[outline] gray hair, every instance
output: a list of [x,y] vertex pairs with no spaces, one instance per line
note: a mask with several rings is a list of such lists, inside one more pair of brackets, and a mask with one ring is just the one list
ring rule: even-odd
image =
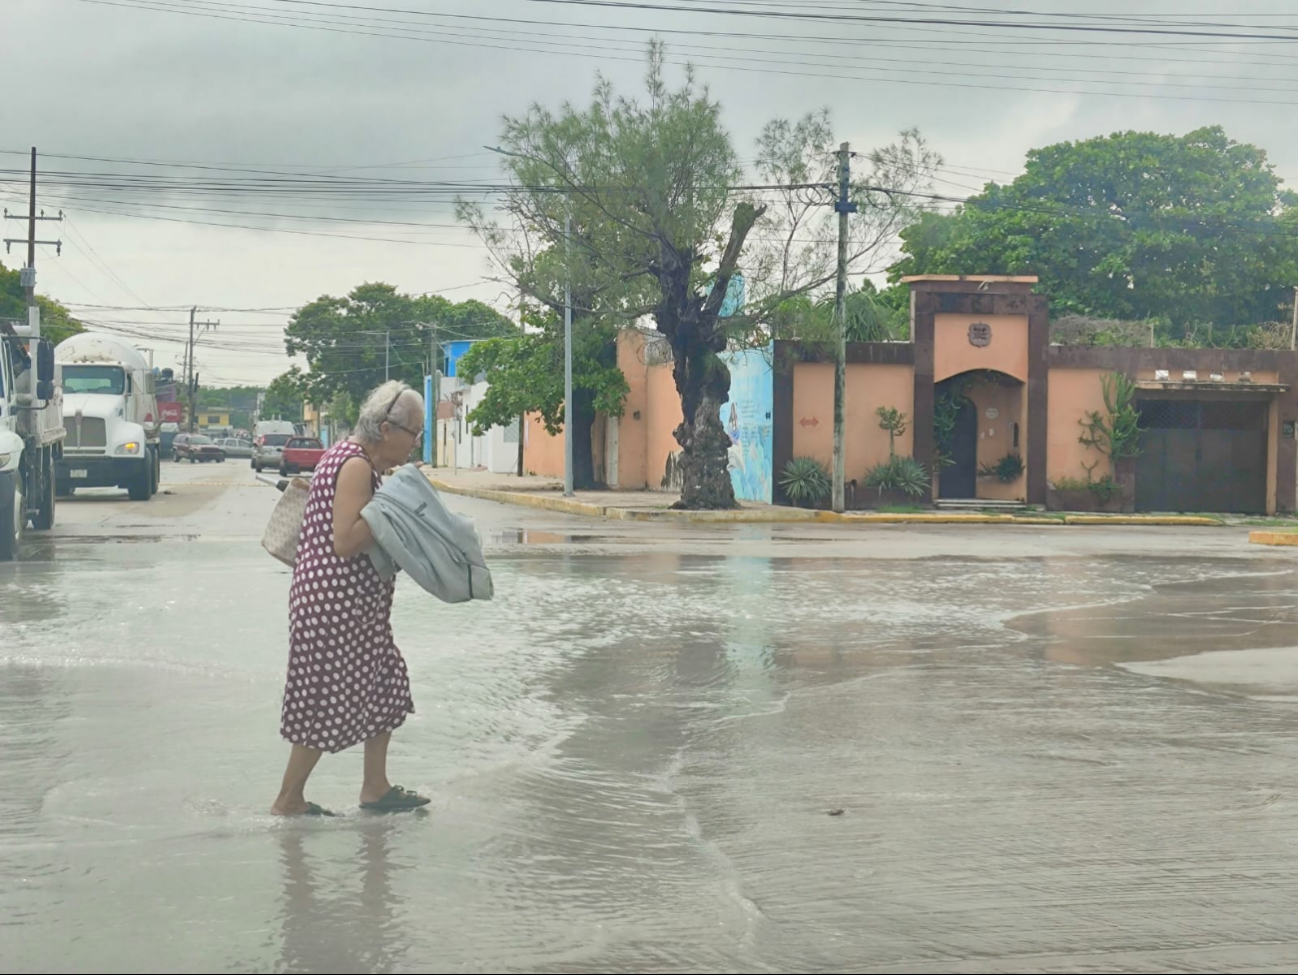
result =
[[393,380],[384,383],[369,393],[360,409],[354,433],[360,440],[369,443],[376,443],[384,439],[381,427],[385,421],[392,421],[413,430],[422,429],[424,424],[424,403],[421,395],[401,381]]

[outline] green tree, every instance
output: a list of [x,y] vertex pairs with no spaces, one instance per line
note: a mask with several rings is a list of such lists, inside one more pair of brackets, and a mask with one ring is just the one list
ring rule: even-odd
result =
[[345,297],[324,296],[298,309],[286,330],[286,349],[289,355],[305,355],[309,368],[298,380],[303,397],[315,403],[328,403],[341,391],[357,404],[388,375],[421,389],[435,335],[438,342],[483,338],[516,333],[516,326],[502,315],[479,301],[453,303],[439,296],[412,296],[400,293],[394,286],[382,283],[361,284]]
[[[554,309],[555,269],[571,268],[575,311],[597,330],[649,315],[669,346],[684,420],[674,433],[681,448],[682,508],[723,509],[736,506],[728,468],[729,439],[719,417],[729,397],[730,373],[719,355],[733,342],[750,340],[797,297],[809,297],[833,277],[826,259],[833,233],[824,192],[794,206],[791,217],[769,216],[765,200],[735,189],[744,182],[741,163],[721,119],[721,107],[688,68],[683,85],[672,89],[665,80],[662,45],[651,44],[644,100],[621,97],[601,78],[587,107],[565,105],[555,112],[537,105],[521,117],[506,119],[501,141],[521,189],[506,207],[515,241],[538,238],[540,247],[517,246],[501,255],[522,293]],[[762,172],[812,173],[822,182],[825,167],[819,151],[828,143],[828,115],[778,125],[769,135],[771,165]],[[732,284],[753,235],[752,271],[743,274],[747,301],[740,313],[721,314]],[[907,156],[930,159],[916,136],[890,163],[902,167]],[[875,254],[868,234],[861,233],[853,254]],[[787,228],[786,247],[761,246]],[[800,243],[810,235],[816,244],[804,250]]]
[[[73,335],[85,331],[84,325],[72,316],[62,304],[45,296],[37,295],[37,302],[41,310],[42,335],[56,344]],[[0,318],[27,322],[26,300],[19,271],[6,268],[0,263]]]
[[[492,339],[477,343],[458,362],[465,375],[485,375],[490,384],[486,395],[468,417],[478,433],[492,427],[508,425],[526,414],[540,414],[549,433],[556,434],[565,428],[565,403],[562,320],[552,312],[528,316],[525,322],[536,330],[511,338]],[[574,332],[574,412],[578,421],[572,425],[574,439],[574,486],[581,490],[599,486],[591,450],[591,424],[597,412],[620,417],[628,384],[616,361],[616,347],[600,329],[586,328]]]
[[304,375],[296,365],[285,372],[275,377],[266,389],[259,413],[259,418],[270,419],[281,419],[297,422],[303,419],[304,387]]
[[1006,186],[991,183],[952,214],[927,213],[902,231],[904,257],[889,270],[892,281],[911,274],[989,273],[1038,275],[1055,311],[1111,319],[1168,321],[1173,339],[1182,338],[1194,323],[1249,324],[1276,319],[1298,277],[1298,213],[1262,149],[1230,140],[1221,127],[1207,127],[1181,136],[1132,131],[1033,150],[1028,154],[1025,173]]

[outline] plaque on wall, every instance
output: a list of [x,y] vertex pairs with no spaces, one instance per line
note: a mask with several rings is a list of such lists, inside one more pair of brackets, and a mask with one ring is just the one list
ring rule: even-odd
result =
[[970,324],[968,333],[970,345],[981,348],[989,346],[991,342],[992,334],[991,326],[986,323],[975,322]]

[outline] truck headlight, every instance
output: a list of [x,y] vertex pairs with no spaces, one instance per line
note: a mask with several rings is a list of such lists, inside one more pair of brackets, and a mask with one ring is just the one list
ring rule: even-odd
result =
[[4,468],[8,466],[13,455],[9,453],[0,453],[0,469]]
[[139,453],[141,445],[137,442],[128,442],[121,445],[116,448],[116,454],[123,455],[135,455]]

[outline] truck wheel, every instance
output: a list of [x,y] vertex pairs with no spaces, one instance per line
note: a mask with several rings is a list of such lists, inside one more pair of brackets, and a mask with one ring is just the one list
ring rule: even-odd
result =
[[35,530],[47,531],[53,528],[55,520],[55,482],[53,464],[50,451],[46,450],[42,452],[41,470],[37,495],[39,502],[38,508],[32,519],[32,525]]
[[134,473],[128,483],[128,490],[130,501],[147,501],[150,497],[150,489],[152,478],[152,470],[151,465],[147,460],[138,466],[139,470]]
[[0,473],[0,562],[14,560],[18,557],[19,545],[26,520],[21,480],[18,471]]

